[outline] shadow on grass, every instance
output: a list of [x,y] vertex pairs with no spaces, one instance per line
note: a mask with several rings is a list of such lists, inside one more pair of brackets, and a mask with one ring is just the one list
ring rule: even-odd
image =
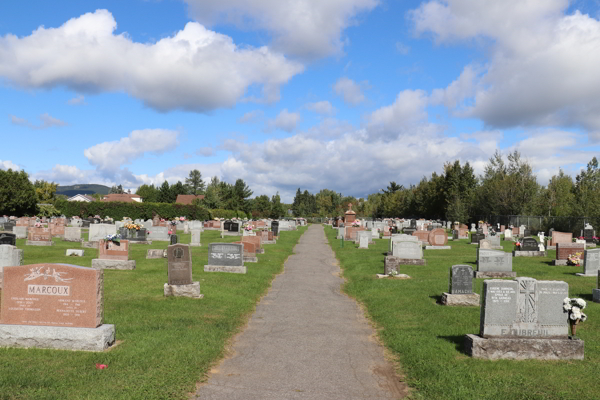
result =
[[463,354],[468,355],[465,351],[464,348],[465,335],[454,335],[452,336],[437,336],[438,339],[442,339],[454,344],[457,351]]
[[588,302],[593,302],[593,296],[594,295],[585,293],[581,293],[577,296]]
[[441,305],[441,301],[442,297],[441,295],[433,295],[429,296],[430,298],[435,300],[436,302],[436,304]]

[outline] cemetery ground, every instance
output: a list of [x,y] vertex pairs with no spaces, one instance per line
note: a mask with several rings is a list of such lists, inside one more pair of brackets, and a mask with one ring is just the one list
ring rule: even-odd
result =
[[[463,352],[465,334],[479,334],[480,307],[452,307],[439,305],[441,294],[448,291],[449,270],[452,265],[467,264],[476,269],[476,245],[469,244],[469,240],[448,241],[452,250],[423,250],[427,266],[400,266],[399,273],[409,275],[412,279],[377,278],[375,274],[384,274],[384,253],[388,251],[389,240],[375,239],[366,251],[351,241],[342,242],[336,238],[336,230],[326,226],[326,235],[340,263],[346,283],[343,290],[364,305],[367,314],[377,329],[381,341],[399,362],[406,381],[414,390],[411,397],[428,399],[531,399],[590,400],[599,398],[597,381],[600,362],[600,304],[592,302],[592,289],[596,287],[596,278],[575,276],[583,267],[550,265],[556,254],[554,250],[550,250],[547,257],[514,257],[513,269],[518,275],[542,280],[559,280],[569,283],[569,296],[586,299],[588,320],[578,326],[577,336],[585,341],[585,359],[581,361],[498,360],[494,361],[471,358]],[[474,292],[482,294],[483,279],[474,279]],[[503,241],[504,251],[512,251],[514,246],[512,242]]]
[[[104,270],[104,323],[115,325],[117,346],[107,351],[98,353],[91,352],[33,349],[0,348],[0,399],[185,399],[196,391],[196,385],[216,362],[226,354],[226,346],[230,338],[242,329],[260,297],[266,293],[274,276],[283,270],[283,265],[306,227],[299,227],[297,231],[282,232],[276,244],[266,245],[266,253],[257,255],[259,262],[248,264],[248,274],[206,273],[202,270],[208,259],[208,242],[236,242],[240,237],[230,236],[220,239],[220,231],[203,231],[201,237],[202,247],[192,247],[193,281],[199,281],[203,299],[164,297],[163,286],[167,281],[167,259],[146,259],[147,249],[165,249],[169,243],[154,241],[151,245],[131,244],[129,259],[136,259],[136,269],[131,271]],[[92,259],[97,257],[98,250],[86,248],[84,257],[65,257],[66,249],[81,249],[80,243],[66,242],[54,237],[54,247],[25,246],[25,239],[17,239],[17,247],[25,248],[23,264],[48,263],[65,263],[91,267]],[[180,234],[180,243],[187,244],[191,238],[191,234]],[[97,369],[96,364],[105,364],[107,369]]]

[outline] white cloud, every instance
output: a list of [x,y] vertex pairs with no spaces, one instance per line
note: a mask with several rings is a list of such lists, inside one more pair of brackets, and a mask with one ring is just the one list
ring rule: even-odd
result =
[[0,169],[6,170],[10,169],[18,171],[22,170],[21,169],[18,165],[9,160],[0,160]]
[[[386,138],[395,138],[401,133],[406,133],[410,130],[416,129],[416,125],[425,121],[427,114],[425,109],[428,104],[428,96],[423,90],[404,90],[398,94],[394,103],[388,106],[382,107],[371,113],[368,117],[368,121],[369,133],[371,137]],[[422,125],[421,129],[428,126]],[[429,125],[428,130],[433,127]]]
[[79,95],[67,101],[67,104],[72,105],[83,105],[88,104],[85,102],[85,98],[83,95]]
[[329,101],[318,101],[320,102],[309,103],[305,105],[305,108],[309,110],[317,113],[323,115],[331,115],[335,114],[336,110]]
[[397,51],[402,55],[407,55],[410,51],[410,47],[406,45],[401,42],[396,42],[396,44],[395,46]]
[[246,123],[255,122],[255,121],[263,116],[263,111],[261,110],[254,110],[244,114],[243,116],[238,119],[239,124],[240,123]]
[[204,112],[223,107],[231,107],[243,96],[250,85],[258,85],[261,89],[265,101],[271,102],[279,99],[279,87],[304,69],[301,64],[287,60],[283,55],[273,52],[267,47],[253,48],[236,46],[230,37],[208,30],[198,23],[191,22],[173,36],[162,39],[154,44],[133,42],[127,34],[114,34],[117,25],[111,13],[105,10],[98,10],[70,20],[58,28],[39,28],[30,35],[22,38],[10,34],[0,38],[0,76],[13,84],[26,88],[49,88],[65,86],[79,93],[90,93],[102,91],[123,91],[143,101],[146,105],[161,111],[177,109],[199,112]]
[[208,25],[221,22],[232,24],[241,27],[247,27],[265,30],[273,36],[273,47],[286,53],[308,59],[312,59],[342,52],[345,39],[341,36],[344,29],[355,23],[354,17],[359,13],[370,11],[378,4],[378,0],[257,0],[252,2],[245,0],[185,0],[189,5],[191,15],[203,24]]
[[332,86],[336,94],[342,96],[345,103],[355,106],[364,101],[365,101],[365,97],[362,92],[363,88],[367,88],[369,83],[365,82],[358,84],[352,80],[346,77],[342,77]]
[[590,141],[600,141],[600,76],[597,72],[600,61],[600,21],[577,11],[569,15],[564,14],[569,4],[568,0],[528,1],[514,0],[498,2],[486,1],[449,0],[444,2],[432,1],[425,3],[412,13],[417,33],[431,32],[438,42],[472,40],[489,46],[490,59],[479,72],[474,66],[467,66],[459,78],[442,92],[434,91],[431,98],[452,108],[465,101],[457,115],[480,119],[490,126],[504,128],[520,126],[531,128],[543,126],[559,128],[570,127],[586,129]]
[[60,127],[68,125],[67,123],[58,119],[53,117],[47,113],[45,113],[39,116],[41,122],[39,125],[35,125],[29,122],[28,120],[14,116],[15,115],[10,115],[11,119],[11,123],[16,125],[23,126],[33,129],[38,130],[45,129],[53,127]]
[[215,154],[215,152],[213,148],[211,147],[202,147],[198,149],[197,149],[195,153],[196,154],[202,156],[209,157]]
[[301,118],[299,113],[292,112],[288,112],[288,109],[283,109],[277,116],[275,119],[271,119],[267,121],[267,125],[265,129],[266,132],[271,132],[275,129],[279,129],[283,130],[287,132],[291,132],[295,130],[297,125]]
[[95,166],[100,170],[109,173],[116,173],[123,164],[128,164],[147,153],[159,155],[173,149],[179,144],[178,140],[179,132],[170,130],[158,129],[133,130],[128,137],[124,137],[117,141],[105,142],[96,145],[84,150],[84,154],[90,163]]

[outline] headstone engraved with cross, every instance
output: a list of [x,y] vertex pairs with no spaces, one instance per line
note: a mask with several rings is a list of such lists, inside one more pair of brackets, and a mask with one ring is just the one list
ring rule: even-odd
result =
[[541,281],[526,277],[520,277],[513,280],[484,280],[483,299],[480,320],[480,335],[466,335],[465,345],[467,354],[477,358],[498,359],[584,359],[584,341],[569,338],[568,312],[563,309],[563,300],[569,295],[568,284],[562,281]]

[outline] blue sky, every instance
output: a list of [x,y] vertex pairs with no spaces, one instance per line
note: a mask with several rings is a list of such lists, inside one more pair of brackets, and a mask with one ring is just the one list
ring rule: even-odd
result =
[[600,6],[598,1],[538,0],[483,1],[479,0],[418,1],[378,0],[280,0],[30,1],[0,2],[0,129],[4,151],[0,155],[0,168],[24,169],[32,179],[45,179],[65,185],[79,183],[119,184],[134,189],[141,184],[183,181],[191,169],[199,169],[206,180],[213,176],[232,183],[242,177],[257,195],[280,193],[285,201],[291,201],[298,186],[314,193],[324,188],[359,197],[378,191],[392,181],[408,185],[443,168],[445,161],[469,161],[479,174],[497,149],[506,154],[516,149],[531,163],[542,185],[561,168],[573,176],[598,153],[600,138]]

